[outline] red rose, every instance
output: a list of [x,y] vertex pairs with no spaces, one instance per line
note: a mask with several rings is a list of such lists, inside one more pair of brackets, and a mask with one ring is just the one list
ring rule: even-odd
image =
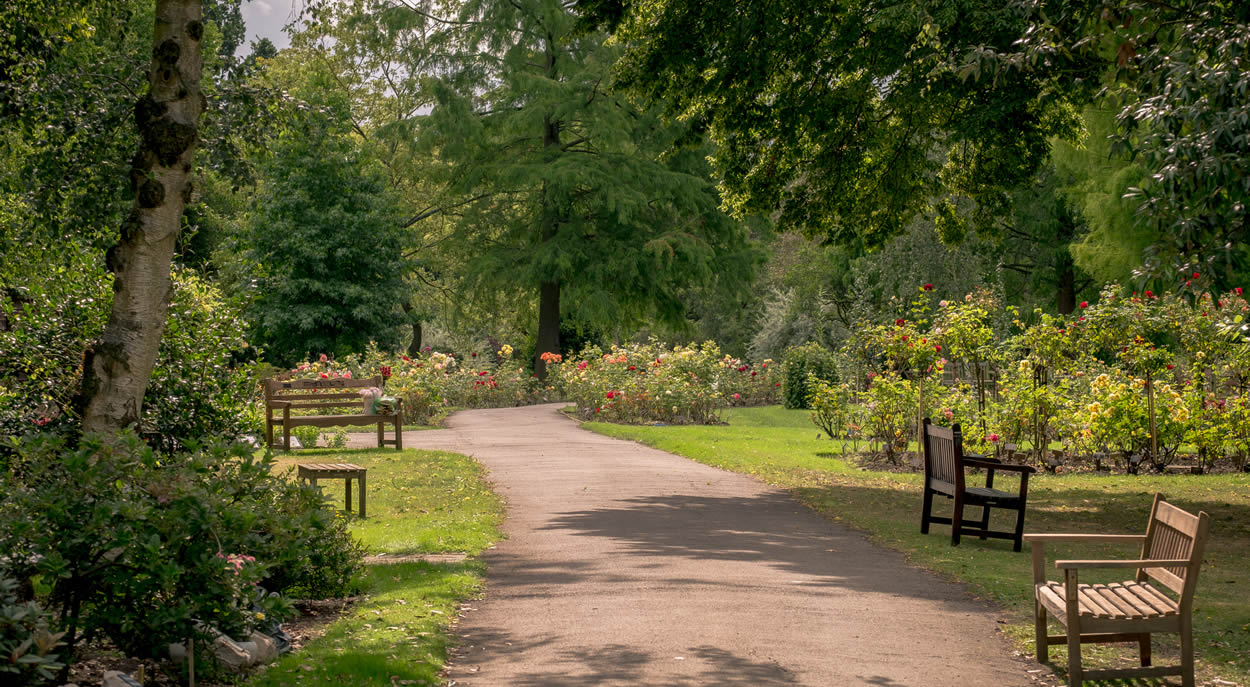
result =
[[1193,280],[1194,279],[1198,279],[1200,277],[1200,273],[1199,272],[1194,272],[1192,275]]
[[1083,309],[1087,308],[1089,304],[1088,303],[1087,301],[1082,301],[1079,306],[1079,307]]
[[1147,290],[1143,293],[1146,298],[1153,298],[1154,296],[1153,292],[1151,290]]
[[929,291],[933,290],[934,286],[930,283],[926,283],[923,287],[925,291]]
[[896,325],[898,326],[902,326],[905,324],[905,320],[901,318],[900,318],[896,320]]

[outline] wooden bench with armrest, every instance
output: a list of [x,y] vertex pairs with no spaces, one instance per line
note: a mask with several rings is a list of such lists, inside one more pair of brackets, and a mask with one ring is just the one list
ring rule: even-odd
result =
[[[1209,517],[1204,511],[1195,516],[1166,502],[1160,494],[1156,494],[1145,535],[1083,534],[1025,534],[1025,540],[1031,542],[1035,596],[1035,637],[1038,662],[1047,662],[1049,645],[1066,644],[1068,651],[1068,685],[1078,687],[1085,680],[1180,675],[1185,687],[1194,686],[1194,664],[1192,630],[1192,604],[1209,525]],[[1063,582],[1048,582],[1045,573],[1045,544],[1055,542],[1096,542],[1140,544],[1140,558],[1128,560],[1057,560],[1054,565],[1065,572]],[[1081,643],[1137,642],[1141,668],[1084,670],[1081,661]],[[1160,632],[1180,634],[1181,653],[1179,666],[1152,666],[1151,634]],[[1135,579],[1111,584],[1080,584],[1079,571],[1100,568],[1136,570]],[[1047,628],[1048,613],[1065,626],[1065,634],[1049,636]],[[1176,595],[1175,599],[1151,581]]]
[[[364,414],[366,400],[360,395],[360,391],[372,387],[381,388],[383,383],[381,375],[366,379],[347,379],[343,378],[294,380],[267,379],[264,383],[266,414],[265,426],[267,446],[274,448],[274,429],[280,427],[283,435],[282,449],[290,451],[291,428],[298,426],[333,427],[340,426],[377,425],[378,448],[391,445],[402,451],[402,409],[398,399],[393,414]],[[296,414],[305,411],[346,410],[353,407],[358,412],[342,414]],[[384,427],[389,424],[394,426],[394,440],[385,438]],[[280,411],[280,417],[275,417],[275,411]]]
[[[1013,540],[1013,551],[1021,551],[1029,474],[1036,472],[1032,467],[1002,463],[997,459],[964,454],[959,424],[946,428],[932,424],[929,418],[924,418],[923,425],[924,477],[921,532],[927,534],[931,523],[952,524],[952,546],[958,546],[962,534]],[[1012,510],[1016,512],[1015,528],[1009,532],[989,530],[990,512],[992,508]],[[995,472],[1017,472],[1020,476],[1019,492],[1011,493],[994,488]],[[954,500],[953,516],[949,518],[932,515],[933,498],[937,494]],[[986,470],[985,487],[967,486],[965,473],[968,468],[977,468]],[[965,520],[963,516],[966,506],[978,506],[982,508],[980,520]]]

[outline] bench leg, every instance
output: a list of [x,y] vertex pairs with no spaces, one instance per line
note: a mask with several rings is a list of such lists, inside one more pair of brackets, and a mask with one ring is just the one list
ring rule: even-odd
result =
[[1035,589],[1035,650],[1038,663],[1047,663],[1049,660],[1049,654],[1048,650],[1049,646],[1047,628],[1047,612],[1045,608],[1037,597]]
[[1144,667],[1148,667],[1152,665],[1152,659],[1151,636],[1148,632],[1139,636],[1140,665]]
[[401,451],[403,450],[402,433],[402,424],[400,416],[397,412],[394,419],[395,435],[395,441],[396,449]]
[[1194,649],[1192,635],[1192,618],[1188,612],[1181,616],[1181,628],[1180,635],[1181,653],[1182,681],[1183,687],[1195,687],[1194,668]]
[[960,542],[961,529],[963,525],[963,517],[964,505],[962,496],[957,494],[954,500],[954,511],[952,521],[952,533],[951,546],[958,546]]
[[362,519],[366,517],[366,474],[362,472],[357,478],[359,487],[360,516]]
[[933,497],[933,492],[925,486],[923,496],[922,511],[921,534],[928,534],[929,530],[931,512]]
[[986,540],[988,535],[984,534],[989,531],[989,524],[991,507],[988,505],[984,505],[982,512],[982,516],[979,524],[982,531],[980,538],[982,540]]
[[352,510],[352,478],[348,476],[345,480],[345,504],[347,513],[350,514]]
[[1025,516],[1026,504],[1022,501],[1017,513],[1013,542],[1013,552],[1019,552],[1022,550],[1022,541]]
[[384,448],[384,424],[381,420],[377,424],[377,436],[378,448]]

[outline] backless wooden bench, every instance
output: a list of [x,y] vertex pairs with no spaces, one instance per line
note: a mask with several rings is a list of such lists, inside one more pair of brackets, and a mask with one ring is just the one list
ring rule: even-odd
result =
[[309,482],[316,487],[318,479],[345,479],[345,509],[349,514],[352,510],[352,491],[351,482],[355,478],[359,485],[359,514],[361,518],[366,517],[366,468],[353,464],[298,464],[298,479],[302,482]]

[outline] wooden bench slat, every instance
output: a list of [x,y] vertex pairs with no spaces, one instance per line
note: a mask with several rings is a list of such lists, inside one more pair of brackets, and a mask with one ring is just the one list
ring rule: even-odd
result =
[[1099,584],[1091,586],[1092,591],[1098,595],[1104,606],[1113,610],[1113,617],[1120,618],[1138,618],[1142,617],[1135,607],[1118,596],[1115,591],[1106,585]]
[[1116,613],[1115,607],[1106,603],[1096,592],[1085,585],[1078,586],[1078,601],[1081,615],[1092,615],[1095,617],[1114,617]]
[[271,400],[278,401],[308,401],[335,400],[335,398],[340,398],[340,400],[352,400],[361,401],[360,393],[275,393]]
[[1108,589],[1124,602],[1130,605],[1134,610],[1136,616],[1144,618],[1159,615],[1158,611],[1138,597],[1122,583],[1112,583],[1107,585]]

